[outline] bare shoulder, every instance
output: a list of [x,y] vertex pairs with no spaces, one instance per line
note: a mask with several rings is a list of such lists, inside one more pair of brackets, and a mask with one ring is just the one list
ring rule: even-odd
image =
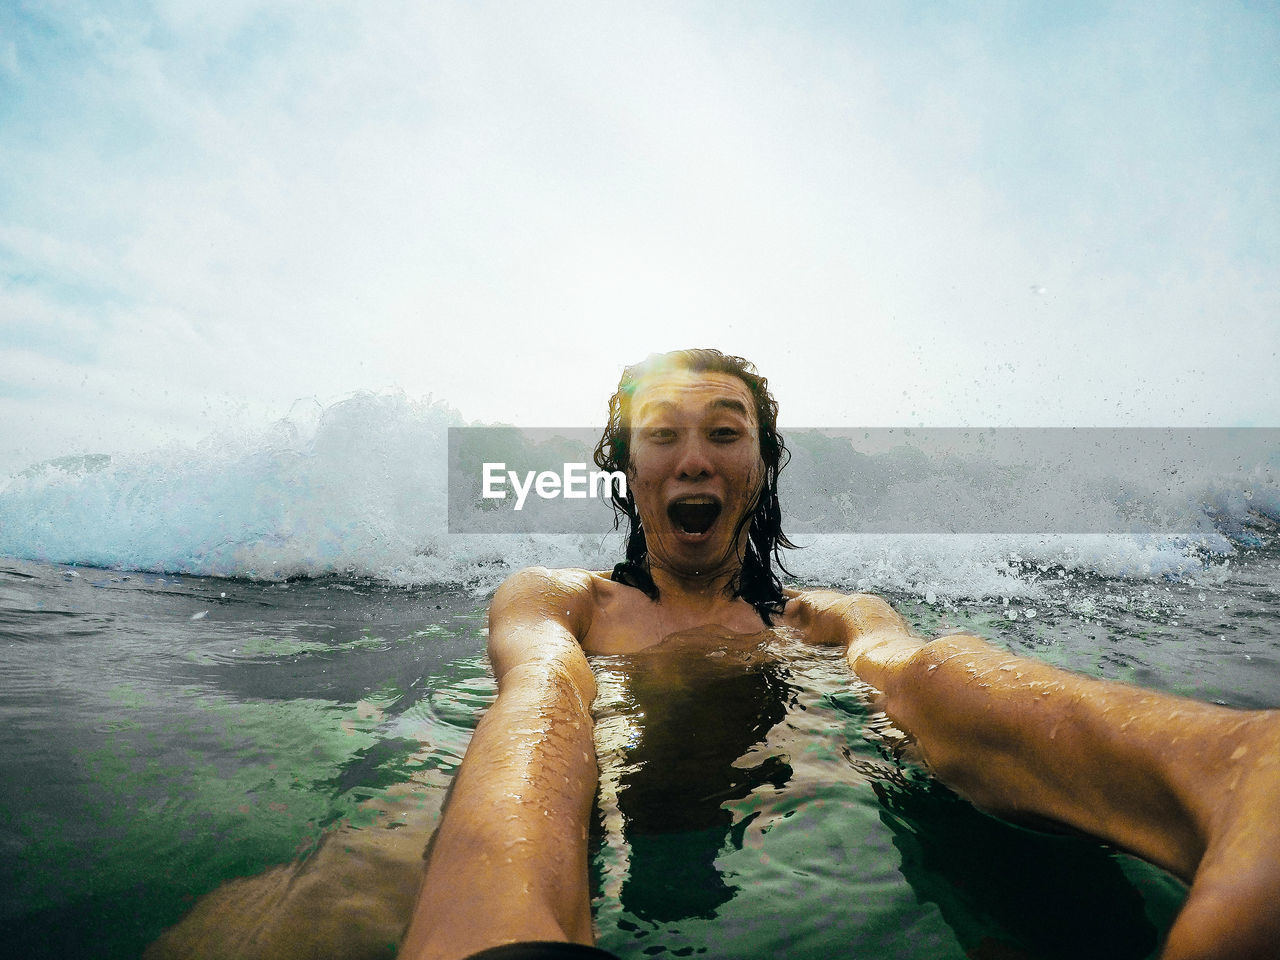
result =
[[592,575],[586,570],[531,567],[513,573],[496,591],[489,607],[489,657],[499,681],[516,665],[555,662],[568,669],[589,671],[579,644],[590,628],[594,608]]
[[827,589],[797,590],[785,590],[787,597],[784,618],[786,624],[802,632],[810,642],[823,645],[846,645],[856,638],[873,633],[886,632],[911,634],[909,626],[887,601],[873,594],[859,593],[847,594]]
[[507,577],[495,593],[494,600],[499,603],[552,601],[591,593],[594,576],[591,572],[576,568],[550,568],[539,566],[531,566],[519,570]]
[[524,568],[509,576],[495,593],[490,606],[490,625],[492,630],[496,622],[509,621],[525,622],[549,620],[563,625],[577,636],[585,635],[595,598],[595,576],[588,571],[575,568],[556,569],[536,566]]

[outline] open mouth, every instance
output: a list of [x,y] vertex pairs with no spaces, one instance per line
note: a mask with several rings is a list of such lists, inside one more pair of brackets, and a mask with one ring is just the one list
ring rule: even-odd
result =
[[702,534],[707,532],[715,522],[722,509],[721,503],[710,497],[695,497],[681,499],[670,503],[667,512],[669,518],[679,531],[689,534]]

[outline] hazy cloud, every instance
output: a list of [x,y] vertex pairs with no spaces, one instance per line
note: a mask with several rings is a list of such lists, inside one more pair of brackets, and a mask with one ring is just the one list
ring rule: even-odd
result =
[[468,418],[552,425],[596,420],[621,365],[658,349],[710,343],[753,357],[780,390],[786,419],[801,423],[1168,424],[1277,422],[1280,111],[1277,22],[1264,10],[1176,5],[879,5],[326,4],[243,1],[232,3],[74,3],[9,8],[0,15],[0,180],[0,380],[0,470],[46,456],[198,436],[220,417],[279,417],[295,398],[391,387],[446,398]]

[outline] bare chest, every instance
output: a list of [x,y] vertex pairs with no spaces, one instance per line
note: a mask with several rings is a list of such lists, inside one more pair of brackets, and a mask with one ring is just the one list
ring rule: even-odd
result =
[[599,594],[589,630],[582,640],[582,648],[589,654],[626,654],[639,652],[675,638],[695,634],[716,635],[721,637],[758,635],[765,627],[758,613],[743,600],[707,608],[676,605],[652,600],[639,590],[625,585],[609,583]]

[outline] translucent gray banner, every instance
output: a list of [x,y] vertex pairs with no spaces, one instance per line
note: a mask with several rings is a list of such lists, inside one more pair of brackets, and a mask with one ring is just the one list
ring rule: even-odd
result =
[[[787,533],[972,534],[1075,534],[1108,533],[1193,534],[1210,530],[1224,517],[1239,518],[1254,512],[1274,519],[1280,499],[1280,428],[791,428],[783,433],[792,458],[781,477],[780,494]],[[613,527],[607,487],[624,479],[604,476],[591,460],[599,429],[450,428],[449,433],[449,529],[451,533],[600,533]]]

